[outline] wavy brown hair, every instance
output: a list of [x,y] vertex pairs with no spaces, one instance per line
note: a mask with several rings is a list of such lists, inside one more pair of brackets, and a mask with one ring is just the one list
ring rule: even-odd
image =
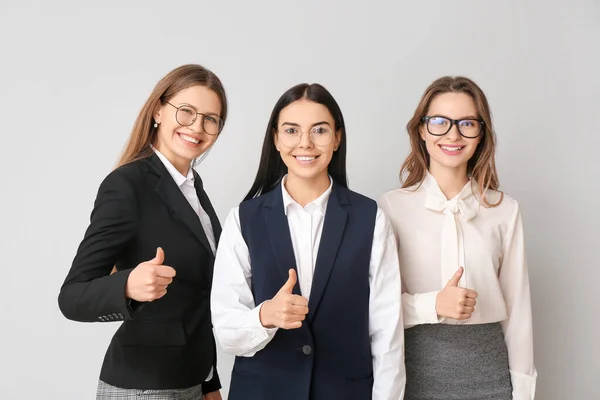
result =
[[205,86],[215,92],[221,101],[221,109],[220,118],[225,122],[227,115],[227,100],[224,88],[220,80],[213,72],[198,64],[185,64],[171,71],[158,82],[140,111],[135,122],[127,143],[118,162],[117,167],[149,156],[153,153],[150,144],[155,145],[157,137],[157,128],[154,128],[154,115],[160,107],[182,90],[197,85]]
[[411,152],[401,167],[400,176],[403,188],[419,185],[424,181],[430,162],[430,157],[427,151],[426,146],[420,135],[420,130],[432,100],[439,94],[448,93],[463,93],[468,95],[474,100],[479,116],[484,122],[481,139],[473,155],[467,165],[467,173],[478,185],[477,191],[481,202],[486,206],[490,207],[497,206],[502,200],[502,195],[496,203],[489,203],[486,194],[487,189],[499,190],[499,182],[495,162],[495,155],[496,135],[493,127],[491,111],[486,96],[479,86],[469,78],[459,76],[455,77],[445,76],[434,81],[425,91],[413,115],[406,127],[411,142]]

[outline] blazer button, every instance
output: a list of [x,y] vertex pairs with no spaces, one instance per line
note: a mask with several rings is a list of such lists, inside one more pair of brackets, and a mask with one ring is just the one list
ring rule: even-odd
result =
[[101,315],[100,317],[99,315],[98,320],[103,321],[104,321],[104,319]]
[[308,355],[310,355],[312,353],[312,349],[310,345],[304,345],[302,348],[302,350],[303,354]]

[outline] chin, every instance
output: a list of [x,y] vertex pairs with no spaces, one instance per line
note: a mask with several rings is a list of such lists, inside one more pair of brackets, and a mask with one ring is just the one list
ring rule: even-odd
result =
[[468,163],[468,160],[451,160],[437,159],[433,159],[434,163],[444,168],[453,169],[460,168],[464,166]]
[[191,161],[197,158],[202,155],[205,151],[203,150],[199,152],[198,150],[192,152],[188,151],[180,151],[178,154],[181,158]]
[[299,178],[303,179],[310,180],[317,178],[323,174],[323,170],[298,170],[288,169],[288,173],[294,175]]

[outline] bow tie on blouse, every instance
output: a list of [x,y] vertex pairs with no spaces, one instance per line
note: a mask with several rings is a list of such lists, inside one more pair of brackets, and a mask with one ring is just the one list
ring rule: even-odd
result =
[[460,287],[468,287],[468,267],[466,264],[463,234],[458,217],[467,222],[476,216],[477,210],[472,204],[472,194],[469,184],[459,195],[450,200],[446,200],[442,193],[428,193],[426,197],[425,205],[428,209],[445,214],[442,225],[441,240],[441,269],[442,289],[461,266],[465,269],[459,283]]

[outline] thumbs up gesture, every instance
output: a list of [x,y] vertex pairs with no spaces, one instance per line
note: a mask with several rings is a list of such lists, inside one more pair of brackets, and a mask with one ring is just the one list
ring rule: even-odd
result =
[[293,289],[297,281],[297,275],[295,269],[290,269],[288,279],[275,296],[270,300],[264,302],[260,310],[260,319],[261,323],[264,327],[271,328],[277,327],[285,329],[296,329],[302,327],[302,321],[305,319],[308,312],[308,300],[304,297],[292,294]]
[[476,304],[477,292],[470,289],[458,287],[459,282],[464,272],[463,267],[460,267],[444,288],[438,294],[436,300],[436,311],[438,316],[448,318],[459,320],[465,320],[470,318],[474,310]]
[[163,297],[166,293],[167,286],[171,283],[176,273],[174,269],[170,266],[162,265],[164,261],[164,252],[160,246],[157,250],[156,255],[153,259],[139,264],[133,269],[128,278],[126,285],[126,297],[137,301],[144,302],[152,301]]

